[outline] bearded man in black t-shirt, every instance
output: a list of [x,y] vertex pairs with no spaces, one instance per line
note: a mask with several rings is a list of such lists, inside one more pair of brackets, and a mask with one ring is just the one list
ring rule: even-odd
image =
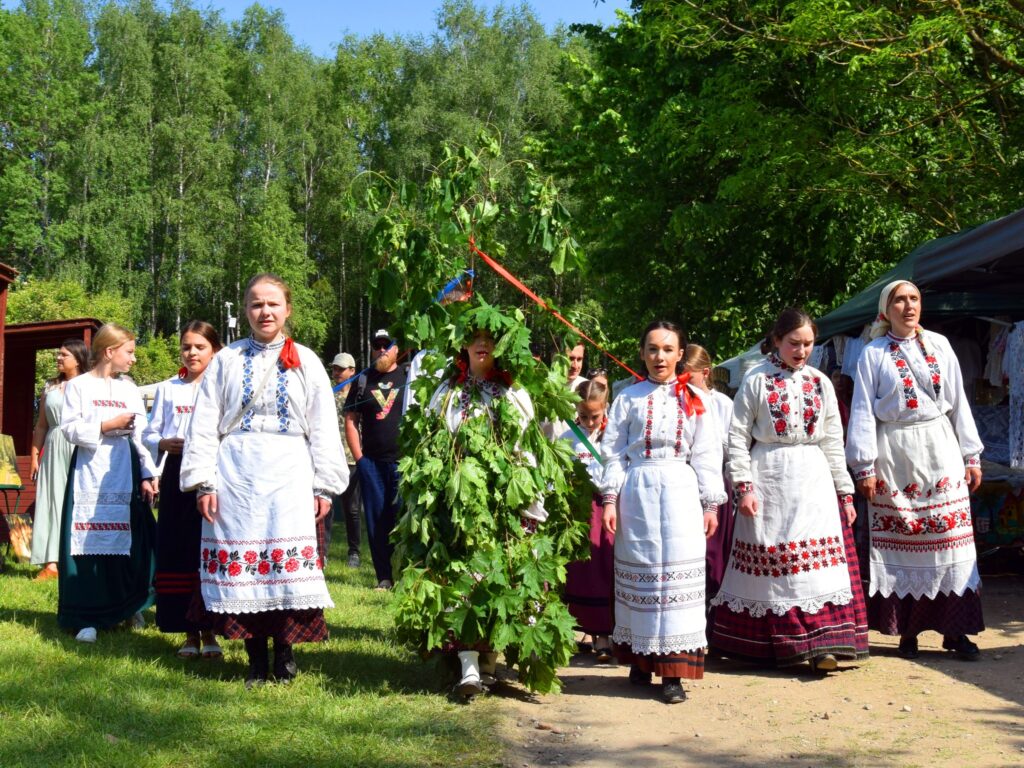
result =
[[394,580],[392,566],[393,546],[390,542],[390,534],[396,523],[399,505],[397,464],[399,431],[406,385],[406,371],[397,364],[398,350],[386,330],[377,330],[371,342],[373,368],[359,377],[350,390],[344,406],[345,418],[345,435],[355,461],[361,487],[368,539],[379,590],[391,589]]

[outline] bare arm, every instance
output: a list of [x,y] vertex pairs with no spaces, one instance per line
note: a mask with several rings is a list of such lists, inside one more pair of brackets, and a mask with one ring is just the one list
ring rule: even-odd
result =
[[39,414],[32,434],[31,455],[31,474],[33,481],[38,474],[39,464],[39,455],[44,445],[46,434],[49,428],[45,408],[45,390],[39,395]]
[[350,412],[345,414],[345,436],[354,459],[357,463],[363,456],[359,431],[359,414]]

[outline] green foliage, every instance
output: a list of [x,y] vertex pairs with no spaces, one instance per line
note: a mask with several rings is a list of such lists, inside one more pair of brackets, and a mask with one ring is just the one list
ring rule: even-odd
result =
[[921,241],[1008,213],[1021,205],[1022,58],[1015,34],[1024,20],[1019,4],[1002,0],[973,3],[762,2],[647,0],[613,29],[584,28],[591,57],[575,57],[566,90],[577,113],[568,129],[552,133],[544,160],[560,170],[572,192],[610,334],[631,348],[639,319],[661,314],[685,321],[693,335],[723,357],[749,345],[781,307],[802,302],[811,312],[824,312],[862,288]]
[[6,322],[10,324],[84,318],[94,318],[102,322],[116,322],[130,329],[138,327],[138,308],[126,304],[118,294],[107,292],[89,293],[81,283],[72,280],[60,279],[49,279],[30,278],[12,285],[8,297]]
[[[417,402],[402,423],[400,469],[404,512],[394,532],[403,571],[395,593],[396,622],[401,637],[425,653],[453,638],[470,645],[484,642],[518,663],[519,677],[531,690],[557,690],[556,670],[568,662],[574,647],[573,621],[559,595],[568,562],[585,556],[592,486],[566,444],[549,442],[540,431],[537,420],[572,419],[574,397],[565,387],[564,376],[532,358],[530,325],[541,328],[552,322],[546,314],[489,304],[477,292],[471,301],[442,304],[434,300],[437,290],[472,266],[478,270],[475,287],[484,282],[483,266],[470,255],[470,240],[497,254],[507,251],[497,232],[533,231],[539,248],[553,263],[562,260],[558,244],[570,238],[552,181],[539,178],[531,166],[502,162],[500,142],[485,134],[478,148],[446,146],[442,163],[421,186],[380,177],[364,188],[365,197],[379,214],[370,243],[378,259],[373,298],[400,319],[394,330],[406,345],[432,350],[422,366],[427,373],[412,384]],[[519,410],[503,397],[450,433],[437,409],[422,408],[453,369],[451,362],[476,329],[488,329],[496,340],[495,357],[499,366],[512,375],[517,392],[532,399],[537,418],[523,425]],[[521,515],[540,498],[549,516],[533,535],[523,533]],[[481,397],[473,386],[467,385],[470,399]]]
[[130,371],[130,375],[137,385],[141,386],[155,383],[169,378],[175,374],[181,365],[178,338],[158,335],[151,338],[144,344],[136,344],[136,355],[137,361]]

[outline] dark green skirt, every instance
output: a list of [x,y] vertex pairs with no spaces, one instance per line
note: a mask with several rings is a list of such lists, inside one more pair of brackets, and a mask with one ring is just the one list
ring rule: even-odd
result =
[[156,523],[150,506],[142,500],[139,487],[141,480],[139,460],[136,450],[132,444],[133,493],[130,508],[131,542],[129,555],[92,555],[70,556],[70,547],[74,493],[73,475],[75,470],[78,448],[73,456],[65,495],[60,537],[58,586],[59,590],[57,618],[60,627],[76,632],[86,627],[107,628],[121,623],[154,603]]

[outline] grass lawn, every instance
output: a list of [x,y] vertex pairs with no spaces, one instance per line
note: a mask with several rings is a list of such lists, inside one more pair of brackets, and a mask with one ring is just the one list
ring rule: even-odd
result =
[[35,568],[7,560],[0,581],[0,767],[105,766],[143,767],[256,766],[498,766],[502,751],[494,725],[502,715],[500,699],[483,697],[466,707],[447,698],[448,679],[434,663],[425,663],[394,643],[388,606],[389,594],[372,591],[373,577],[368,555],[358,572],[345,567],[344,525],[339,523],[326,576],[336,607],[326,613],[331,635],[329,642],[295,646],[300,675],[290,686],[270,686],[251,692],[244,691],[245,653],[241,641],[224,641],[225,661],[179,660],[173,654],[183,637],[162,634],[153,626],[154,609],[147,611],[148,629],[101,631],[95,645],[80,644],[56,625],[57,582],[34,583]]

